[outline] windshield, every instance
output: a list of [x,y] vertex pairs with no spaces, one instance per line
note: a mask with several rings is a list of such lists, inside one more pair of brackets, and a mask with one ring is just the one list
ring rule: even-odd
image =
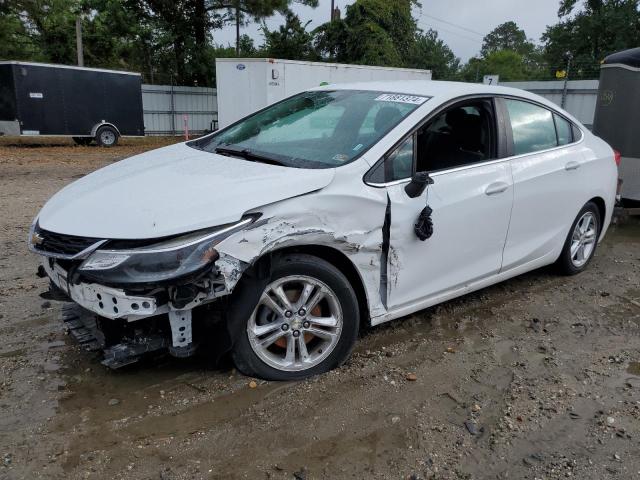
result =
[[192,146],[211,152],[240,157],[251,160],[302,168],[331,168],[346,164],[362,154],[420,105],[429,97],[370,91],[337,90],[305,92],[273,105],[240,121],[234,125],[218,133],[195,142]]

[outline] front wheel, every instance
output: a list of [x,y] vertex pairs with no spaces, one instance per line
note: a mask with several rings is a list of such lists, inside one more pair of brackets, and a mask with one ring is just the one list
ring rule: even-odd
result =
[[260,288],[262,292],[233,348],[233,359],[238,369],[245,374],[271,380],[299,380],[328,371],[341,365],[349,356],[357,338],[359,323],[358,301],[350,282],[336,267],[317,257],[301,254],[291,254],[276,260],[272,266],[271,275],[261,283]]
[[592,258],[595,252],[599,235],[601,229],[599,209],[593,202],[588,202],[581,210],[574,221],[572,225],[557,263],[561,273],[568,275],[574,275],[581,272],[585,269]]

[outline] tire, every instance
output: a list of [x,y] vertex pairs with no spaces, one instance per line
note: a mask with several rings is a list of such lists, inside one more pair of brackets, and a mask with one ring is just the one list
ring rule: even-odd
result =
[[[239,322],[236,338],[232,351],[232,357],[238,370],[247,375],[269,380],[291,381],[300,380],[329,371],[343,364],[351,354],[359,331],[359,309],[356,295],[348,279],[333,265],[315,256],[303,254],[290,254],[273,260],[268,278],[257,280],[252,286],[254,294],[252,303],[248,304],[250,311],[245,307],[242,316],[237,315],[243,308],[242,302],[232,302],[228,321]],[[279,286],[292,308],[288,311],[280,296],[274,294]],[[275,336],[279,337],[265,347],[260,346],[260,342]],[[265,302],[265,297],[273,298],[280,313],[271,307],[271,302]],[[258,329],[266,330],[263,335],[255,335]],[[303,304],[311,309],[308,313],[303,310]],[[303,292],[307,292],[307,302],[303,301]],[[321,297],[314,307],[314,299]]]
[[74,142],[78,145],[82,146],[86,146],[90,145],[93,140],[93,138],[89,137],[72,137]]
[[[596,204],[592,202],[587,202],[580,211],[572,224],[563,247],[563,249],[556,263],[560,273],[566,275],[574,275],[584,271],[592,259],[597,247],[599,235],[602,227],[601,223],[600,211]],[[576,251],[575,249],[576,243],[583,245],[582,256],[580,254],[580,248]],[[580,232],[583,226],[588,229],[584,232]],[[586,219],[589,219],[589,226],[586,225]]]
[[108,125],[106,125],[99,128],[96,133],[95,139],[98,146],[105,147],[112,147],[118,144],[119,135],[116,129]]

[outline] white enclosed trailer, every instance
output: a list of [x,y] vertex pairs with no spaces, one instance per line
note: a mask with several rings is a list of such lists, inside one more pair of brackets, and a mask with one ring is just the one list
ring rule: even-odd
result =
[[216,58],[216,79],[218,103],[218,115],[219,127],[222,128],[244,117],[273,103],[310,88],[326,84],[348,83],[368,81],[403,80],[431,80],[431,70],[396,68],[289,60],[265,58]]

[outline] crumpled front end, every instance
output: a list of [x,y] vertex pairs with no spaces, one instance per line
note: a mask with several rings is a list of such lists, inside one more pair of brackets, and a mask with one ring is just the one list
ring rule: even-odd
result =
[[173,356],[184,357],[192,355],[198,346],[193,330],[194,308],[209,305],[215,300],[230,293],[246,265],[217,252],[215,247],[221,240],[254,222],[258,218],[252,215],[232,224],[172,238],[143,242],[86,238],[59,234],[41,229],[37,223],[33,225],[30,236],[30,249],[43,257],[38,276],[50,278],[50,290],[44,296],[56,300],[72,301],[82,308],[74,313],[66,323],[72,333],[84,344],[95,350],[97,345],[105,350],[105,365],[116,368],[136,361],[143,353],[166,348]]
[[271,259],[283,252],[302,251],[340,263],[354,273],[349,278],[357,290],[365,317],[375,318],[386,314],[385,300],[390,286],[382,227],[387,220],[388,200],[384,192],[363,188],[355,193],[349,179],[364,172],[346,167],[342,179],[323,189],[246,210],[238,222],[158,239],[131,240],[75,237],[46,231],[35,224],[31,236],[31,250],[43,256],[42,274],[51,278],[52,295],[63,295],[83,308],[83,315],[73,314],[69,328],[95,346],[94,336],[101,337],[107,366],[116,367],[136,360],[145,352],[167,348],[175,356],[191,356],[200,342],[216,341],[208,348],[218,354],[225,353],[244,328],[239,318],[229,319],[229,314],[243,299],[239,283],[248,288],[270,275]]

